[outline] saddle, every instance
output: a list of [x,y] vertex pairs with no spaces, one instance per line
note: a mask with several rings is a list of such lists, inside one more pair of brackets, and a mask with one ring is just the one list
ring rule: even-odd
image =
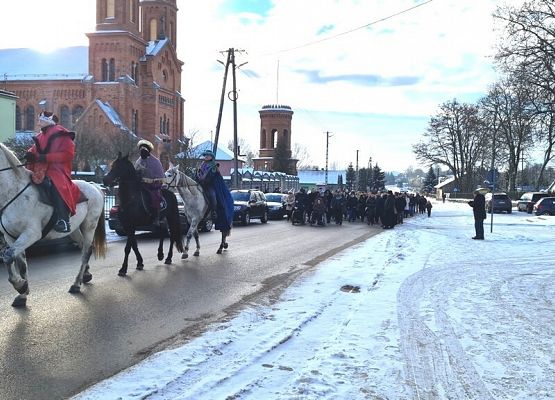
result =
[[[151,204],[151,199],[149,190],[143,187],[140,192],[141,196],[141,204],[143,209],[145,213],[149,214],[154,215],[154,210]],[[161,189],[162,194],[160,204],[160,212],[165,211],[168,205],[163,193],[166,189]]]

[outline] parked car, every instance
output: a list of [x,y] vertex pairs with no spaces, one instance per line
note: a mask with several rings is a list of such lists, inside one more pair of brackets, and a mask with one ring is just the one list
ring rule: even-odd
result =
[[533,207],[533,210],[536,215],[555,215],[555,197],[543,197],[536,202]]
[[[108,224],[109,228],[115,231],[120,236],[124,236],[126,235],[120,223],[118,216],[119,204],[112,206],[109,213]],[[184,211],[184,204],[180,196],[176,194],[177,199],[181,225],[181,230],[184,235],[189,229],[189,223]],[[213,222],[208,214],[206,218],[201,221],[198,226],[198,230],[201,232],[210,232],[213,228]],[[157,231],[157,227],[153,225],[143,226],[137,227],[137,231],[142,231],[153,232]]]
[[234,213],[233,222],[240,222],[244,225],[248,225],[252,219],[260,219],[261,223],[266,223],[268,220],[268,207],[265,194],[258,190],[232,190],[231,193],[234,203]]
[[503,212],[512,213],[512,200],[507,194],[503,193],[494,193],[492,202],[492,193],[487,193],[485,196],[486,205],[486,209],[488,213],[495,212]]
[[279,220],[283,219],[286,215],[285,200],[285,194],[277,193],[266,193],[265,196],[267,202],[268,210],[268,215],[269,219],[274,219]]
[[534,204],[540,199],[545,197],[549,197],[549,194],[546,192],[525,192],[517,202],[517,211],[524,211],[532,214]]

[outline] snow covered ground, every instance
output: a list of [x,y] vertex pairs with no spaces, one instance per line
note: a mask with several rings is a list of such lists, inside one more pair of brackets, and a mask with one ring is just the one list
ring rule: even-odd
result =
[[252,304],[231,321],[215,325],[204,335],[180,347],[159,353],[78,395],[75,399],[442,399],[555,399],[555,249],[554,245],[555,217],[540,217],[518,212],[508,215],[494,215],[493,234],[487,219],[485,241],[475,241],[471,207],[463,203],[434,203],[431,218],[418,215],[392,230],[388,230],[323,262],[284,291],[277,302]]

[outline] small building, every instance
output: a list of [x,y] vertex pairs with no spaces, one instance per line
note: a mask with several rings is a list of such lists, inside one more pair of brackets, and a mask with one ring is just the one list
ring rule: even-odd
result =
[[298,173],[299,181],[299,185],[308,189],[313,189],[326,188],[333,190],[339,188],[339,177],[342,176],[342,185],[345,185],[346,170],[328,170],[327,175],[327,187],[326,184],[326,170],[299,170]]
[[16,118],[16,103],[17,97],[15,93],[3,90],[0,89],[0,141],[3,142],[11,137],[15,136]]

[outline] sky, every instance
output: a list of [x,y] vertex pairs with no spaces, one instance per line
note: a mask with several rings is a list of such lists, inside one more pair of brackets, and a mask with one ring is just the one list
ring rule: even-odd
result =
[[[555,292],[553,260],[555,252],[551,244],[555,226],[555,217],[533,215],[515,211],[511,214],[494,214],[493,220],[488,216],[484,241],[473,241],[474,223],[471,209],[464,201],[443,203],[432,200],[431,217],[416,215],[391,230],[384,230],[362,243],[346,249],[309,270],[274,301],[271,293],[264,299],[252,300],[249,306],[228,321],[214,324],[201,336],[173,348],[162,351],[75,396],[74,400],[135,399],[319,399],[496,399],[500,400],[551,399],[555,385],[553,330]],[[343,229],[333,224],[319,229]]]
[[[491,13],[505,0],[276,0],[214,0],[203,2],[179,0],[177,52],[184,64],[182,76],[182,94],[185,99],[185,136],[192,136],[196,144],[213,137],[217,121],[224,69],[218,60],[225,61],[225,50],[235,47],[237,65],[247,63],[237,69],[238,109],[238,137],[254,151],[258,151],[260,125],[259,110],[265,104],[286,104],[293,108],[292,141],[306,148],[310,156],[309,164],[325,168],[326,132],[330,132],[328,165],[330,169],[345,169],[351,161],[356,167],[358,149],[358,167],[366,167],[369,161],[388,171],[403,171],[409,166],[426,168],[430,165],[419,165],[412,151],[412,145],[418,142],[439,105],[452,99],[473,102],[485,94],[489,85],[498,78],[491,64],[498,33]],[[85,33],[94,31],[96,2],[92,0],[51,0],[46,14],[43,3],[35,0],[20,0],[10,4],[10,13],[26,16],[24,28],[19,18],[7,18],[0,26],[0,48],[31,47],[51,51],[58,47],[88,44]],[[233,137],[232,102],[225,101],[219,144],[226,145]],[[61,27],[49,30],[43,22],[47,17]],[[230,74],[227,91],[232,90]]]

